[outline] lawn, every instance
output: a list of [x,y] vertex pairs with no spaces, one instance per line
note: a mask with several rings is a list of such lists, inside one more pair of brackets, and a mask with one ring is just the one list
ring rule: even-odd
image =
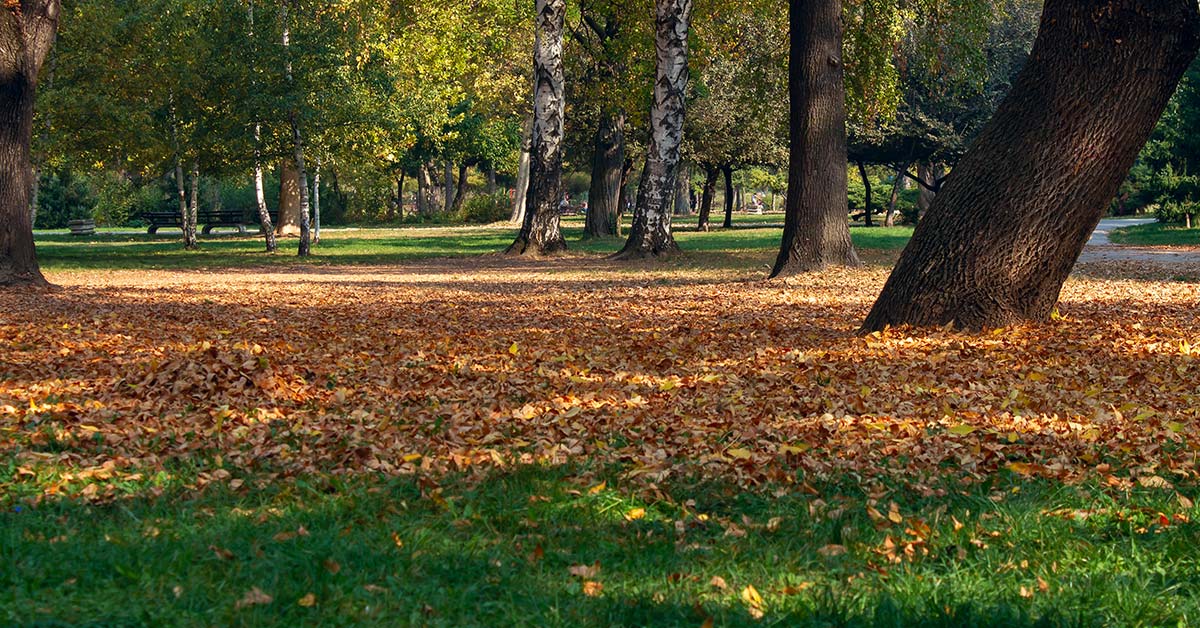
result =
[[[1172,280],[1176,269],[1092,263],[1067,281],[1055,321],[978,334],[901,330],[863,337],[855,333],[905,239],[905,230],[854,230],[872,265],[764,282],[779,231],[766,228],[679,234],[685,253],[667,262],[616,263],[601,258],[619,242],[580,243],[564,258],[533,261],[486,254],[506,245],[513,232],[500,228],[407,228],[396,231],[329,231],[314,261],[256,253],[258,241],[224,236],[205,241],[202,253],[182,253],[172,239],[104,235],[96,244],[42,236],[39,250],[59,291],[0,293],[0,617],[2,625],[203,626],[213,625],[1018,626],[1195,625],[1200,618],[1197,452],[1200,448],[1200,285]],[[138,252],[161,251],[148,267]]]
[[1159,223],[1151,223],[1120,228],[1112,231],[1110,237],[1112,243],[1137,246],[1200,246],[1200,228],[1187,229],[1181,225],[1171,225]]

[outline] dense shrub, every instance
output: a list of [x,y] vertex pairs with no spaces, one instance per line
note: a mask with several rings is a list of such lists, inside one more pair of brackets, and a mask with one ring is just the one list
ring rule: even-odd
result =
[[469,198],[465,201],[458,217],[462,222],[474,224],[485,224],[507,220],[511,214],[511,208],[507,194],[498,193],[491,195],[476,195]]

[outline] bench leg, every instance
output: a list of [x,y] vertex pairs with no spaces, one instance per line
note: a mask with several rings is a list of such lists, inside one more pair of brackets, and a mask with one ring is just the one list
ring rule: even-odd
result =
[[147,233],[152,235],[156,233],[159,226],[155,225],[151,225],[148,229]]
[[202,231],[202,235],[209,235],[211,234],[211,230],[213,226],[212,224],[207,224],[203,227]]

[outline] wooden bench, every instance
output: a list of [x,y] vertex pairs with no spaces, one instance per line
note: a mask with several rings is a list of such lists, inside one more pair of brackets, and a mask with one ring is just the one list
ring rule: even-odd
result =
[[[223,209],[215,211],[209,210],[197,212],[197,224],[203,224],[202,234],[209,235],[213,227],[222,226],[230,226],[237,227],[240,234],[246,234],[246,226],[257,224],[258,220],[257,210],[252,211],[237,209]],[[148,233],[155,234],[160,227],[183,228],[181,212],[175,211],[152,211],[140,213],[139,217],[149,222]],[[277,221],[277,210],[270,213],[273,221]]]

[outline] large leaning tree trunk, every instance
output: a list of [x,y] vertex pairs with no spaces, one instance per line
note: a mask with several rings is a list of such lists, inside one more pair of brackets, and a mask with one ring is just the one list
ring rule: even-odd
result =
[[679,250],[671,231],[672,200],[675,192],[683,133],[688,72],[688,40],[693,0],[656,0],[656,76],[653,102],[650,114],[651,129],[645,164],[638,189],[630,234],[622,250],[615,255],[614,259],[635,259],[669,254]]
[[1113,0],[1102,5],[1074,0],[1047,0],[1030,58],[990,122],[952,172],[919,225],[864,324],[863,331],[879,330],[889,325],[953,325],[970,330],[1048,319],[1067,276],[1141,149],[1200,44],[1200,17],[1194,0]]
[[589,196],[589,204],[584,233],[585,237],[604,237],[617,235],[617,220],[620,197],[625,148],[624,137],[625,115],[619,112],[602,116],[594,138],[594,149]]
[[61,8],[58,0],[9,0],[0,7],[0,285],[48,285],[37,262],[30,212],[30,200],[32,189],[31,147],[35,94],[39,73],[53,44]]
[[506,253],[520,255],[544,255],[566,250],[566,243],[559,229],[560,217],[559,203],[562,197],[562,152],[564,104],[563,38],[565,0],[536,0],[537,22],[534,61],[534,117],[531,148],[530,179],[526,199],[526,211],[520,232]]
[[830,265],[857,265],[859,261],[850,239],[847,217],[848,206],[845,95],[843,80],[841,2],[837,0],[790,0],[790,51],[789,74],[790,114],[790,149],[784,232],[779,253],[770,277],[818,270]]

